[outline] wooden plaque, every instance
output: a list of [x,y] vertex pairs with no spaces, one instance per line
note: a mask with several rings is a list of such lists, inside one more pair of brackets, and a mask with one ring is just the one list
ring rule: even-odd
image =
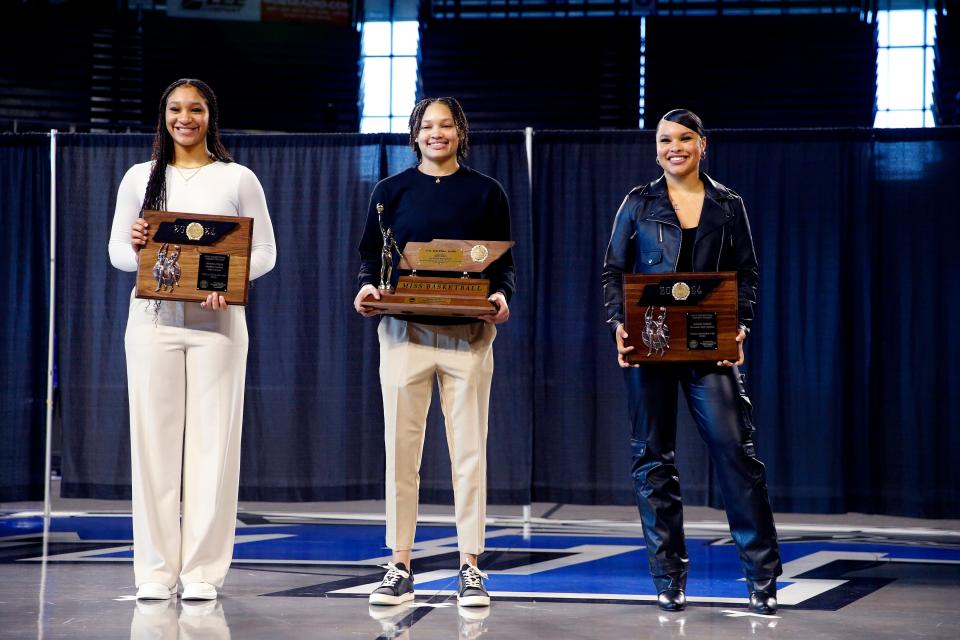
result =
[[738,292],[735,272],[698,272],[694,273],[629,274],[623,276],[625,327],[628,337],[626,344],[636,348],[624,358],[632,364],[691,362],[716,362],[722,360],[736,361],[740,354],[735,340],[739,329],[738,318]]
[[141,250],[137,275],[136,294],[138,298],[191,302],[203,302],[211,292],[220,292],[229,304],[246,305],[248,298],[250,258],[253,226],[253,219],[245,217],[146,211],[143,216],[148,223],[148,242]]
[[480,273],[514,245],[514,241],[496,241],[436,239],[429,242],[408,242],[404,248],[399,264],[400,268],[412,271],[411,275],[400,276],[396,290],[380,290],[381,300],[368,299],[361,303],[363,307],[381,309],[385,314],[405,315],[471,317],[497,313],[497,308],[487,298],[490,294],[490,281],[484,278],[452,277],[425,277],[416,275],[417,270],[436,272]]

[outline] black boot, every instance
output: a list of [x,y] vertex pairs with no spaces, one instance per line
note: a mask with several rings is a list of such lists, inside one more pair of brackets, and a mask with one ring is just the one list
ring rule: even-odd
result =
[[747,580],[750,594],[749,609],[752,613],[767,615],[774,615],[777,611],[778,605],[776,597],[776,578],[772,578],[764,580]]
[[686,571],[658,576],[654,576],[654,582],[658,592],[658,596],[657,600],[659,608],[665,611],[681,611],[685,609],[686,605],[685,588],[687,575]]

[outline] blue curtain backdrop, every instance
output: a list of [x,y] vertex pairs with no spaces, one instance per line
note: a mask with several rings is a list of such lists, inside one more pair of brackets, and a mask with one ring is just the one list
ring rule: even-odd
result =
[[50,138],[41,134],[2,134],[0,138],[0,211],[2,215],[2,232],[0,236],[0,339],[0,479],[0,501],[33,500],[43,498],[44,448],[45,442],[49,304]]
[[[277,239],[278,259],[276,270],[254,283],[247,312],[250,336],[241,472],[242,500],[345,500],[383,497],[382,408],[377,369],[379,362],[375,320],[363,320],[352,309],[359,260],[357,247],[373,186],[382,177],[412,164],[413,156],[401,136],[321,135],[225,136],[224,141],[239,162],[252,168],[264,186]],[[59,333],[66,333],[59,350],[63,382],[63,496],[114,498],[129,496],[129,449],[123,344],[127,302],[134,276],[111,268],[105,254],[118,183],[127,167],[149,157],[150,136],[70,135],[61,137],[59,201],[65,214],[84,218],[85,242],[66,242],[67,229],[61,231],[65,301],[58,314]],[[519,295],[494,347],[497,364],[491,420],[489,498],[496,503],[528,503],[532,437],[531,377],[530,308]],[[474,167],[502,179],[514,210],[522,291],[530,280],[529,187],[523,133],[477,135],[470,160]],[[424,501],[451,501],[450,472],[437,401],[430,417],[421,484]]]
[[[882,131],[865,129],[813,131],[719,131],[709,134],[708,173],[744,196],[760,261],[760,306],[753,332],[745,345],[747,384],[755,406],[760,456],[767,464],[771,498],[776,510],[807,512],[863,512],[935,517],[960,516],[960,474],[954,461],[960,442],[960,418],[953,398],[960,386],[954,364],[959,356],[960,254],[954,244],[960,227],[953,193],[960,153],[960,129]],[[627,482],[629,425],[612,341],[603,329],[599,273],[614,213],[629,188],[658,176],[652,131],[622,132],[539,132],[534,145],[534,188],[536,339],[534,462],[533,499],[564,502],[633,503],[632,490]],[[681,400],[678,461],[685,500],[694,504],[722,505],[709,459]]]
[[[957,331],[960,255],[953,246],[960,224],[952,206],[955,167],[960,165],[960,130],[712,131],[707,172],[745,197],[761,265],[760,310],[747,349],[746,379],[756,407],[759,445],[776,510],[819,512],[855,511],[934,517],[960,517],[960,473],[953,459],[960,443],[960,425],[952,397],[960,386],[954,364],[960,355]],[[604,325],[598,276],[614,213],[630,187],[656,177],[652,131],[535,133],[531,190],[522,132],[477,133],[468,164],[500,180],[510,197],[520,286],[495,346],[496,369],[490,432],[490,497],[496,503],[539,501],[628,504],[632,501],[625,399],[611,341]],[[225,140],[239,161],[253,168],[264,185],[278,239],[278,268],[255,284],[248,313],[251,339],[241,478],[243,498],[280,500],[377,498],[382,495],[383,453],[375,321],[360,319],[349,307],[355,291],[356,244],[370,191],[378,179],[411,164],[403,135],[237,136]],[[58,185],[59,236],[57,325],[64,496],[129,496],[129,452],[122,335],[133,277],[110,268],[105,248],[118,184],[127,167],[148,157],[150,136],[76,134],[59,136]],[[28,326],[4,317],[3,491],[43,466],[39,441],[45,366],[45,218],[47,188],[40,158],[28,178],[13,178],[37,142],[20,136],[13,151],[0,147],[3,204],[18,240],[6,239],[5,283],[30,278],[31,287],[4,287],[4,307],[39,317]],[[679,464],[687,504],[720,504],[706,452],[685,412],[681,411]],[[445,443],[436,410],[431,415],[422,481],[424,501],[450,500]]]

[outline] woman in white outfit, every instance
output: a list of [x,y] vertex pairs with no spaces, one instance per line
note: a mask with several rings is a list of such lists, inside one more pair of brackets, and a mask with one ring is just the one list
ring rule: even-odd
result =
[[[183,584],[183,599],[213,600],[222,585],[232,559],[238,492],[241,431],[248,338],[243,307],[228,305],[221,294],[211,293],[202,303],[152,302],[131,295],[125,341],[131,426],[134,569],[139,599],[168,599],[177,593],[177,579]],[[135,271],[149,230],[141,215],[144,210],[243,216],[254,218],[250,275],[251,280],[272,270],[276,256],[273,230],[263,190],[253,171],[234,162],[219,140],[217,100],[209,86],[197,79],[178,79],[162,94],[151,161],[131,166],[119,187],[109,246],[111,264],[124,271]]]

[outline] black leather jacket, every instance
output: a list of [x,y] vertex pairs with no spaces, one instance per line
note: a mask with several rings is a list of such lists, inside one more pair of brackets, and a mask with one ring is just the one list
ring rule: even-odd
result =
[[[665,178],[661,177],[653,182],[635,188],[628,193],[616,216],[605,258],[602,280],[608,325],[612,333],[624,319],[622,273],[629,272],[649,274],[675,272],[679,255],[682,234],[679,221],[670,203]],[[738,311],[740,324],[749,331],[754,315],[759,283],[758,265],[744,204],[738,194],[701,173],[700,177],[705,187],[705,197],[693,251],[694,271],[736,271],[738,275]]]

